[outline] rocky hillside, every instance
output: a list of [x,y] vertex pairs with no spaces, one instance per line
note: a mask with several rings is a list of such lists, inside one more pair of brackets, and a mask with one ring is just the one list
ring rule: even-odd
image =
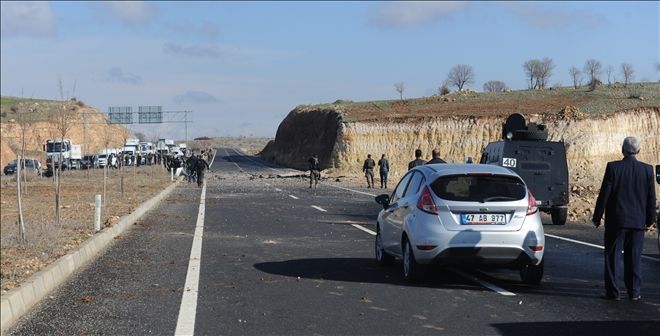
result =
[[60,133],[57,129],[56,115],[64,109],[73,112],[71,127],[66,137],[72,139],[75,144],[83,144],[84,134],[83,119],[87,118],[87,143],[89,153],[96,153],[101,149],[106,147],[106,141],[109,147],[120,146],[124,138],[130,136],[130,130],[120,125],[107,125],[105,115],[95,109],[77,101],[50,101],[19,99],[2,97],[2,121],[0,125],[1,136],[0,141],[1,150],[0,155],[0,165],[4,166],[10,161],[15,159],[17,153],[20,149],[23,125],[25,130],[26,150],[26,157],[39,159],[44,165],[45,159],[42,147],[46,140],[58,138]]
[[550,140],[566,142],[569,167],[575,172],[602,174],[605,162],[619,158],[621,143],[624,137],[631,135],[643,139],[643,149],[639,159],[660,164],[660,83],[646,83],[626,88],[599,88],[595,91],[566,89],[539,91],[524,91],[504,93],[479,93],[471,92],[408,100],[357,103],[341,101],[330,104],[296,107],[280,124],[274,141],[270,142],[261,153],[263,158],[293,168],[306,169],[306,159],[314,153],[318,154],[322,165],[330,172],[341,174],[359,174],[363,161],[369,153],[376,158],[385,153],[390,159],[394,179],[405,172],[416,148],[420,148],[428,160],[433,147],[440,149],[443,158],[449,162],[463,162],[468,155],[479,160],[482,149],[491,141],[499,140],[501,136],[501,124],[509,113],[522,112],[528,120],[547,124],[550,131]]

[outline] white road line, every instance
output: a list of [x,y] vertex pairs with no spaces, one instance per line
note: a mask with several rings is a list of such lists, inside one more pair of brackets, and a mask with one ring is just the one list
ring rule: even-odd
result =
[[237,150],[232,148],[233,151],[237,154],[246,158],[251,161],[256,163],[259,164],[259,165],[277,172],[280,172],[280,170],[270,167],[262,163],[255,160],[254,160],[248,156],[238,152]]
[[576,240],[568,238],[558,236],[546,233],[545,236],[570,242],[571,242],[584,245],[601,249],[604,249],[604,247],[599,245],[589,243]]
[[282,190],[283,189],[277,188],[275,188],[276,191],[281,192]]
[[506,296],[516,296],[516,294],[481,279],[472,275],[466,273],[460,270],[454,269],[450,269],[455,273],[469,280],[474,282],[495,292],[501,295]]
[[[572,239],[554,235],[545,233],[545,236],[557,239],[575,243],[593,247],[604,250],[604,246],[602,246],[590,243]],[[654,261],[656,262],[660,262],[660,259],[658,258],[642,255],[641,258]]]
[[195,325],[196,311],[201,264],[201,254],[203,237],[205,206],[206,182],[204,182],[201,193],[199,209],[189,261],[186,279],[180,308],[175,333],[175,335],[193,335]]
[[377,233],[360,225],[356,224],[352,224],[350,225],[369,234],[375,236]]
[[297,200],[298,198],[299,200],[299,198],[293,195],[289,195],[289,197],[290,197]]
[[332,187],[349,191],[353,192],[370,196],[376,197],[377,195],[360,191],[347,188],[337,186],[330,184],[326,184],[331,187]]
[[311,207],[322,212],[326,212],[328,211],[318,206],[314,205],[311,206]]
[[229,154],[227,149],[225,149],[226,156],[228,160],[232,162],[239,170],[239,171],[244,172],[244,170],[234,161],[230,158],[229,159]]

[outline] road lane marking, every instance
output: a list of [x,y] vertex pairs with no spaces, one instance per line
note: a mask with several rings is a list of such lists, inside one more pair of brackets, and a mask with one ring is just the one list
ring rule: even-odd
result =
[[299,200],[299,198],[293,195],[289,195],[289,197],[290,197],[297,200],[298,198]]
[[377,233],[358,224],[352,224],[350,225],[369,234],[375,236]]
[[262,163],[255,160],[254,160],[248,156],[238,152],[237,150],[232,148],[233,151],[237,154],[248,159],[249,160],[255,163],[259,164],[259,165],[277,172],[280,172],[280,170],[270,167]]
[[318,206],[314,205],[311,206],[311,207],[322,212],[326,212],[328,211]]
[[485,281],[477,277],[456,269],[449,269],[453,272],[469,280],[474,282],[495,292],[501,295],[506,296],[516,296],[516,294],[493,284]]
[[[604,250],[604,246],[602,246],[590,243],[572,239],[554,235],[545,233],[545,236],[557,239],[575,243],[593,247]],[[660,262],[660,259],[658,258],[642,255],[641,258],[654,261],[656,262]]]
[[283,189],[277,188],[275,188],[276,191],[281,192],[282,190]]
[[204,181],[203,187],[201,192],[199,209],[189,261],[186,279],[180,308],[175,333],[175,335],[193,335],[194,333],[198,292],[201,264],[201,254],[203,237],[205,209],[206,181]]
[[226,157],[229,161],[233,163],[239,170],[239,171],[244,172],[244,171],[235,161],[230,158],[229,154],[227,149],[225,149]]
[[377,195],[369,193],[356,190],[342,187],[333,185],[332,184],[328,184],[328,186],[332,187],[349,191],[353,192],[370,196],[376,197]]

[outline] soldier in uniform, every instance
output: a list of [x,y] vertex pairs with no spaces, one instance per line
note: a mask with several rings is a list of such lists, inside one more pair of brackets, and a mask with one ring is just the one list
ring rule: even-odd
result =
[[378,162],[379,170],[380,175],[381,189],[383,188],[387,189],[387,181],[389,170],[389,164],[388,160],[385,155],[383,153],[381,158]]
[[375,161],[371,158],[371,154],[368,154],[367,158],[364,162],[363,167],[363,171],[367,180],[368,186],[368,188],[372,188],[373,185],[374,187],[374,176],[373,169],[376,165]]
[[195,166],[196,168],[196,175],[198,187],[202,187],[204,178],[204,171],[210,169],[209,164],[203,159],[201,155],[197,156],[197,161]]
[[320,178],[320,166],[319,162],[318,157],[315,153],[308,161],[309,162],[310,178],[310,187],[311,189],[313,184],[316,189],[318,182]]
[[421,159],[422,155],[422,153],[421,149],[416,149],[415,152],[415,160],[409,162],[408,166],[408,170],[409,170],[415,167],[415,166],[422,165],[426,163],[425,161]]

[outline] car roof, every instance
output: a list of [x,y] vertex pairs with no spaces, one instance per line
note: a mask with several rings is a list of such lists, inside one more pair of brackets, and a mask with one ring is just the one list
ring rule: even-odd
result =
[[519,175],[507,168],[495,165],[487,164],[445,164],[440,163],[436,164],[428,164],[417,166],[414,169],[421,171],[427,176],[434,180],[436,178],[440,176],[451,175],[472,174],[476,174],[480,173],[485,174],[492,174],[514,176],[520,178]]

